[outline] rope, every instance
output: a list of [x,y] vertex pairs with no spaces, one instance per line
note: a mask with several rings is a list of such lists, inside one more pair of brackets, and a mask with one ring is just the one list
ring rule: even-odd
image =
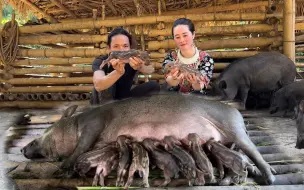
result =
[[0,58],[3,64],[8,65],[12,63],[15,59],[17,55],[18,48],[19,32],[18,24],[16,20],[15,19],[15,15],[13,12],[12,20],[6,23],[5,24],[2,29],[1,33],[0,42]]

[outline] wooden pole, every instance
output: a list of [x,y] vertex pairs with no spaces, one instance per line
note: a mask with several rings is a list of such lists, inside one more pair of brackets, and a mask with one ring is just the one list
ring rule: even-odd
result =
[[47,87],[43,86],[31,87],[14,87],[7,90],[6,92],[15,93],[47,93],[66,92],[91,92],[93,88],[93,85],[88,85],[84,86],[55,86]]
[[58,49],[52,48],[54,49],[19,49],[18,53],[17,55],[21,57],[95,57],[101,55],[105,55],[108,53],[107,49],[103,49],[93,48],[95,49],[89,48],[80,48],[62,49]]
[[191,19],[193,21],[241,21],[239,20],[246,21],[262,21],[267,18],[275,16],[276,17],[281,17],[281,15],[268,14],[260,13],[220,13],[216,14],[191,14],[159,16],[152,16],[132,17],[122,18],[114,20],[100,20],[102,19],[83,21],[79,21],[64,23],[58,23],[54,24],[42,25],[24,26],[20,27],[20,33],[31,33],[54,32],[79,29],[98,28],[103,26],[107,27],[122,26],[131,25],[154,24],[161,22],[171,23],[178,18],[183,17]]
[[[261,52],[262,51],[212,51],[208,52],[207,52],[211,57],[220,59],[229,58],[243,58],[255,55]],[[166,53],[151,52],[150,54],[150,58],[156,58],[163,59],[165,57]]]
[[0,78],[0,82],[3,82],[14,85],[37,85],[56,84],[92,84],[92,77],[69,77],[65,78],[15,78],[8,80],[1,80]]
[[[204,50],[216,49],[229,48],[253,48],[267,46],[272,45],[272,47],[277,47],[281,45],[282,43],[282,39],[281,37],[277,37],[269,38],[262,37],[260,38],[239,39],[233,39],[213,40],[200,42],[196,42],[197,47]],[[165,49],[173,49],[175,46],[174,40],[169,39],[171,40],[155,41],[150,41],[147,43],[148,47],[147,49],[150,51],[152,50]]]
[[11,65],[14,66],[24,66],[41,65],[64,65],[83,64],[92,64],[92,63],[94,60],[94,58],[54,58],[50,59],[30,59],[18,60],[12,63]]
[[58,67],[40,68],[20,69],[17,69],[15,68],[9,71],[10,74],[17,75],[34,74],[40,74],[57,73],[70,73],[74,72],[91,73],[92,71],[92,67],[90,66],[84,66],[80,67]]
[[23,44],[27,45],[34,44],[46,44],[65,43],[74,43],[72,44],[79,43],[95,43],[106,42],[107,40],[107,36],[109,35],[94,35],[82,34],[84,35],[78,34],[62,34],[60,35],[51,35],[31,36],[21,36],[19,39],[19,44]]
[[[274,27],[270,25],[264,24],[253,24],[251,25],[244,25],[224,26],[214,26],[202,27],[196,28],[195,34],[208,35],[218,35],[235,34],[239,34],[237,33],[243,34],[263,32],[268,32],[274,30]],[[148,35],[149,37],[166,36],[171,36],[171,28],[167,28],[162,30],[153,29],[149,31]]]
[[[163,10],[162,15],[180,15],[196,13],[212,13],[214,12],[219,13],[217,12],[232,11],[239,10],[250,9],[258,7],[268,6],[268,1],[261,1],[253,2],[239,3],[230,5],[212,6],[197,8],[186,9],[177,11],[166,11],[166,5],[164,0],[161,0],[161,5],[162,9]],[[70,22],[75,22],[75,19],[63,19],[59,21],[63,23]],[[116,19],[121,18],[116,16],[114,17],[108,17],[107,19],[115,20]],[[81,20],[86,22],[92,20],[89,18],[83,18],[85,19],[81,19]],[[160,10],[161,12],[161,9],[158,8],[158,14]],[[158,2],[158,6],[159,8],[159,4]],[[96,18],[99,19],[101,18]]]
[[217,6],[210,6],[198,8],[187,9],[176,11],[169,11],[163,12],[163,15],[177,15],[190,14],[196,12],[196,13],[200,12],[205,13],[211,13],[216,12],[216,13],[220,12],[229,11],[234,11],[239,10],[250,9],[259,7],[264,6],[268,6],[268,1],[258,1],[256,2],[238,3],[229,5],[225,5],[225,4]]
[[293,61],[295,62],[295,32],[294,34],[295,28],[295,0],[285,0],[284,3],[284,13],[283,40],[283,53],[287,56]]
[[[56,108],[73,105],[85,106],[89,105],[89,101],[87,100],[83,100],[85,101],[43,101],[45,102],[37,101],[8,101],[0,102],[0,107],[3,108]],[[78,179],[77,179],[78,181],[80,180]]]

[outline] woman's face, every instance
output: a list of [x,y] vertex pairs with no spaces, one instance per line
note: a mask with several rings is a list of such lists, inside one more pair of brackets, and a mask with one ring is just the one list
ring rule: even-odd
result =
[[193,44],[193,40],[195,36],[195,34],[192,34],[187,25],[178,25],[174,27],[173,32],[174,36],[174,40],[176,44],[177,47],[181,50],[187,50],[191,48],[192,48]]
[[118,35],[116,35],[111,38],[111,43],[109,49],[111,51],[126,51],[130,50],[130,45],[128,37],[124,35],[120,34]]

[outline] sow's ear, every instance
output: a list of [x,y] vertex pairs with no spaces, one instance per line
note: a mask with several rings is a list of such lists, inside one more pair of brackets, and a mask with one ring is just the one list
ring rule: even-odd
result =
[[68,107],[63,114],[61,118],[61,119],[71,117],[74,113],[76,110],[78,106],[79,105],[75,105]]
[[221,80],[218,85],[220,89],[226,89],[227,88],[227,84],[226,81],[222,80]]
[[299,104],[299,110],[302,112],[304,112],[304,100],[302,100]]

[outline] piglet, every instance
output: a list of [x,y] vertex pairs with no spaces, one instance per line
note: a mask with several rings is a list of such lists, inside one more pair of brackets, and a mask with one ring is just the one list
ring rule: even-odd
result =
[[116,186],[122,186],[124,183],[124,179],[128,169],[129,169],[132,159],[132,151],[129,146],[133,139],[132,137],[123,135],[121,135],[117,137],[117,144],[119,151],[119,162],[117,172],[117,177]]
[[249,167],[253,170],[254,170],[252,164],[250,164],[246,156],[240,153],[230,149],[226,147],[219,142],[215,141],[213,138],[206,142],[207,149],[208,148],[215,157],[224,165],[229,168],[235,173],[241,176],[242,177],[244,177],[245,182],[248,174],[247,168]]
[[189,186],[192,186],[194,183],[197,177],[197,170],[194,159],[193,159],[191,155],[181,147],[182,145],[182,143],[172,136],[165,136],[163,140],[163,142],[165,149],[177,159],[177,163],[183,175],[187,178],[189,182]]
[[104,186],[104,177],[108,175],[111,171],[117,167],[118,161],[118,150],[116,147],[116,143],[114,142],[100,149],[90,151],[83,154],[78,157],[74,166],[74,170],[80,174],[80,176],[85,176],[86,173],[92,168],[97,167],[92,186],[96,186],[99,180],[99,182],[100,186]]
[[179,168],[173,156],[167,152],[157,147],[160,143],[158,140],[156,140],[149,138],[147,138],[142,141],[143,145],[149,152],[156,166],[162,170],[163,170],[164,177],[165,179],[164,183],[159,186],[167,186],[170,182],[172,177],[178,178]]
[[128,179],[124,187],[124,189],[126,189],[132,184],[134,173],[137,171],[139,171],[143,178],[144,187],[149,187],[148,176],[149,178],[149,158],[148,153],[144,148],[139,142],[133,142],[131,143],[132,153],[132,162],[129,170]]
[[191,133],[189,134],[188,135],[188,139],[190,148],[190,152],[194,159],[197,167],[200,171],[204,173],[205,176],[208,176],[208,182],[215,182],[215,179],[213,171],[213,167],[210,161],[201,146],[205,141],[204,141],[195,133]]

